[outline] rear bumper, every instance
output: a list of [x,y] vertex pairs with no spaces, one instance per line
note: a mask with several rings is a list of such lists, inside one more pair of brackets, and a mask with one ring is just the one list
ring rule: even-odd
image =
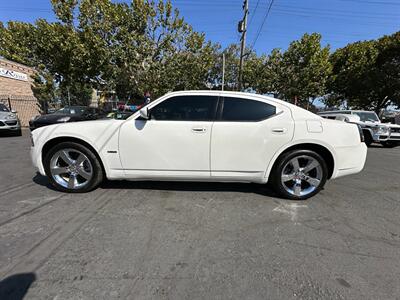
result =
[[353,174],[359,173],[364,167],[366,159],[367,153],[367,147],[365,143],[361,143],[357,146],[345,147],[340,147],[336,149],[335,168],[334,172],[331,178],[337,178],[348,175]]

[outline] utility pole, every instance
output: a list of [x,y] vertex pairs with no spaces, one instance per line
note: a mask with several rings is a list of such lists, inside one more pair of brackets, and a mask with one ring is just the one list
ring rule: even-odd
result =
[[240,21],[238,25],[238,29],[239,33],[242,33],[241,40],[241,47],[240,56],[239,71],[238,86],[238,90],[241,91],[242,90],[243,78],[243,68],[246,44],[247,24],[248,15],[249,11],[249,0],[244,0],[243,8],[244,12],[244,16],[242,20]]
[[223,53],[222,56],[222,61],[223,59],[222,66],[222,91],[224,91],[225,79],[225,53]]

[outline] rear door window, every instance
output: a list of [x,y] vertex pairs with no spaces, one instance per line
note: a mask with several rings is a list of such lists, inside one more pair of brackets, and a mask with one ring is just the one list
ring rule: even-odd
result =
[[276,114],[276,107],[267,103],[259,101],[240,98],[228,97],[224,97],[222,112],[221,117],[221,121],[251,122],[255,122],[264,120]]

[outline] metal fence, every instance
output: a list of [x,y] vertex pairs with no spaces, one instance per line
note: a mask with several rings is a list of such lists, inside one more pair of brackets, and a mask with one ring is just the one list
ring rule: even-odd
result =
[[11,110],[17,111],[17,114],[22,126],[25,127],[29,126],[29,120],[40,113],[40,111],[37,99],[35,97],[27,95],[26,96],[8,95],[0,95],[0,102],[7,106]]

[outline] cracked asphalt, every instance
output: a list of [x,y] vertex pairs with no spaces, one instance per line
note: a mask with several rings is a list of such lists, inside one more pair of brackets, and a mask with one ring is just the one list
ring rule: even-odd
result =
[[400,148],[386,149],[379,147],[370,148],[365,169],[362,173],[328,182],[325,189],[312,199],[300,203],[277,198],[268,188],[254,184],[145,182],[108,182],[93,192],[78,195],[64,194],[49,188],[47,179],[36,174],[30,162],[28,132],[21,137],[0,137],[0,292],[0,299],[266,299],[400,299]]

